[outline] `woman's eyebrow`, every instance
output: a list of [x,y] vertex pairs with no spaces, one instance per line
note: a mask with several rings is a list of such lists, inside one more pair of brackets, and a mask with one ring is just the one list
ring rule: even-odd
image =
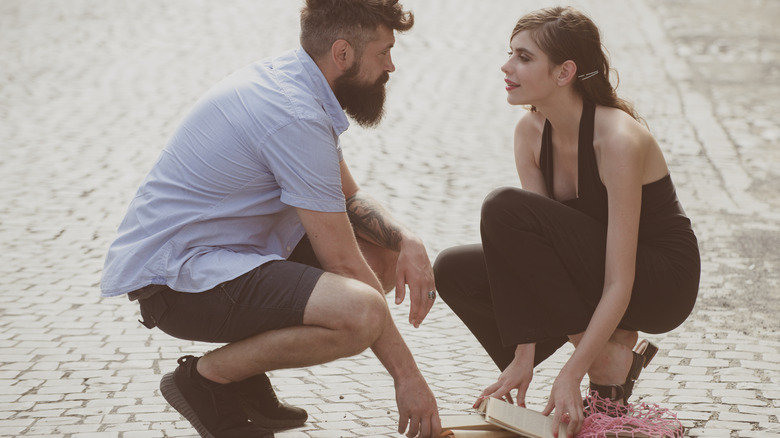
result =
[[524,47],[513,47],[510,46],[511,51],[517,53],[522,53],[530,56],[534,56],[534,53],[528,49]]

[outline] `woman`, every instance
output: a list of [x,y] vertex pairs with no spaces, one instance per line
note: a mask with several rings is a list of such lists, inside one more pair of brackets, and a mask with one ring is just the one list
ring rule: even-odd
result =
[[638,341],[638,332],[665,333],[680,325],[692,311],[698,291],[700,262],[697,240],[677,197],[662,151],[628,102],[618,98],[609,80],[610,67],[594,22],[573,8],[555,8],[539,10],[520,18],[511,36],[509,59],[503,67],[509,104],[532,106],[516,125],[514,146],[517,169],[523,189],[501,188],[491,193],[484,201],[481,218],[482,244],[452,248],[441,253],[434,266],[439,294],[468,326],[502,371],[496,383],[488,387],[481,396],[511,399],[510,390],[517,389],[516,403],[522,406],[536,365],[569,340],[576,348],[555,379],[544,414],[554,413],[553,429],[556,436],[560,421],[566,423],[569,437],[580,431],[584,416],[580,384],[587,373],[591,389],[619,404],[628,401],[634,381],[655,352],[654,346]]

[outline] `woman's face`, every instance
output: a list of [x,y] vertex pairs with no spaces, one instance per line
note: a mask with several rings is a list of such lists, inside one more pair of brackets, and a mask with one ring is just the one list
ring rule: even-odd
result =
[[532,39],[528,30],[524,30],[515,35],[510,42],[510,57],[501,69],[505,76],[507,100],[511,105],[537,105],[548,97],[555,88],[556,83],[553,76],[553,68],[547,56]]

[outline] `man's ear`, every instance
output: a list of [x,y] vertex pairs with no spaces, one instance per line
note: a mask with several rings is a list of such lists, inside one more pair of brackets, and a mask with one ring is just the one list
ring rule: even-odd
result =
[[331,47],[331,56],[335,66],[342,72],[348,70],[352,65],[354,61],[354,49],[348,41],[341,39],[334,41]]
[[567,60],[556,68],[557,73],[556,78],[557,83],[561,86],[566,85],[576,79],[577,71],[577,67],[575,62],[571,60]]

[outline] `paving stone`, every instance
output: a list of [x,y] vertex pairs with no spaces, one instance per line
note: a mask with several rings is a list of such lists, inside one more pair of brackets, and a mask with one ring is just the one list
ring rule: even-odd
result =
[[[51,437],[193,437],[194,429],[159,396],[159,378],[184,354],[200,355],[214,346],[177,340],[138,325],[138,307],[122,299],[99,299],[98,286],[106,249],[138,185],[183,114],[210,85],[246,63],[297,46],[298,7],[287,0],[224,0],[217,9],[207,2],[5,0],[0,3],[0,145],[0,240],[3,258],[0,269],[0,436]],[[628,0],[623,2],[583,0],[578,3],[599,23],[614,66],[621,72],[619,93],[634,100],[665,152],[681,198],[698,234],[703,259],[699,301],[689,320],[671,333],[650,336],[663,348],[638,381],[636,399],[673,408],[695,437],[779,437],[780,361],[777,291],[780,286],[780,199],[778,182],[780,124],[774,115],[780,111],[780,27],[776,26],[780,3],[759,0],[727,1]],[[448,246],[479,241],[479,206],[494,187],[519,184],[511,157],[512,127],[523,110],[506,105],[500,70],[509,31],[523,12],[553,4],[547,0],[472,2],[462,0],[404,0],[418,14],[414,30],[398,38],[385,123],[375,131],[352,126],[343,137],[344,152],[358,181],[426,241],[432,258]],[[396,436],[393,383],[370,352],[319,367],[270,373],[282,399],[305,407],[317,421],[278,437]],[[466,412],[475,394],[494,381],[499,372],[469,332],[442,302],[436,305],[423,326],[415,331],[406,324],[408,307],[391,305],[392,313],[445,412]],[[539,367],[527,397],[532,406],[544,407],[553,379],[571,351],[568,345]]]

